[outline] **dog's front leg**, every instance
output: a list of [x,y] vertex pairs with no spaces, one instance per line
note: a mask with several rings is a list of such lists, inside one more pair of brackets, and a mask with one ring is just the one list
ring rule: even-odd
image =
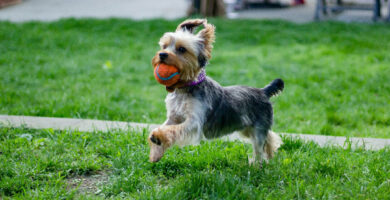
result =
[[151,148],[150,155],[150,162],[156,162],[160,160],[164,154],[164,153],[168,148],[177,143],[183,142],[187,138],[189,137],[189,134],[195,133],[199,133],[201,127],[197,125],[199,123],[193,123],[192,119],[188,117],[185,121],[179,124],[175,124],[167,120],[161,127],[154,129],[151,133],[149,137],[149,143]]
[[180,124],[180,123],[176,118],[170,117],[160,126],[164,126],[171,125]]
[[164,125],[157,129],[171,139],[171,144],[185,144],[185,141],[190,138],[197,136],[201,131],[201,126],[196,120],[188,119],[183,122],[184,123],[176,124]]
[[157,128],[152,131],[151,135],[153,135],[161,140],[161,143],[164,143],[169,147],[177,143],[178,142],[182,142],[187,138],[193,136],[190,134],[199,133],[200,131],[200,125],[194,120],[190,118],[187,118],[184,122],[180,123],[175,123],[175,121],[171,120],[167,120],[163,125]]
[[[177,144],[180,146],[187,144],[187,141],[192,141],[192,139],[201,139],[201,135],[205,112],[204,107],[201,102],[195,99],[190,98],[180,102],[179,104],[171,99],[166,100],[168,113],[167,114],[168,117],[164,124],[157,128],[152,131],[149,136],[149,142],[151,150],[150,153],[150,162],[156,162],[160,160],[167,148],[171,147],[172,145]],[[172,109],[171,105],[175,105],[175,107],[180,107],[180,112],[176,109]]]

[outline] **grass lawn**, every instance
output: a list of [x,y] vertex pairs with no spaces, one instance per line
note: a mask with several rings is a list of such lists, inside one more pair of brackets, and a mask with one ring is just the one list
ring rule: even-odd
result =
[[[282,77],[285,81],[286,87],[282,95],[273,99],[275,111],[275,123],[274,130],[278,132],[295,132],[315,134],[390,138],[390,114],[389,110],[390,88],[390,27],[384,24],[349,24],[330,22],[313,23],[301,25],[280,21],[235,20],[210,19],[217,27],[217,38],[211,62],[207,69],[207,74],[223,85],[241,84],[257,87],[263,87],[275,78]],[[50,23],[35,22],[16,24],[0,21],[0,114],[6,114],[104,119],[153,123],[163,123],[165,116],[165,106],[163,100],[166,94],[165,89],[154,80],[150,60],[158,48],[157,41],[164,32],[173,31],[181,20],[173,21],[158,20],[144,21],[137,21],[113,19],[105,20],[82,20],[68,19]],[[204,174],[199,173],[199,180],[206,181]]]
[[107,133],[99,132],[88,133],[73,131],[63,131],[0,128],[0,197],[19,199],[52,199],[119,198],[142,199],[390,199],[390,148],[377,151],[370,151],[335,148],[320,148],[314,144],[284,138],[284,144],[274,159],[261,169],[248,164],[248,156],[251,150],[250,145],[237,142],[226,142],[220,141],[204,142],[198,146],[190,146],[183,149],[172,148],[159,163],[153,164],[148,162],[148,147],[146,143],[146,134],[131,132],[115,131]]

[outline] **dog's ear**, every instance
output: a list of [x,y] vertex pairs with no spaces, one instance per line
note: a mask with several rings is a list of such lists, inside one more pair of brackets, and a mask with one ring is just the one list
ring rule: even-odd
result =
[[203,39],[203,43],[205,50],[204,52],[206,57],[208,60],[211,59],[211,53],[215,39],[215,26],[211,24],[207,24],[207,22],[205,22],[204,27],[197,35],[199,37]]
[[189,31],[189,32],[193,33],[198,26],[206,24],[208,22],[204,19],[188,19],[190,20],[186,20],[180,24],[178,26],[176,30],[177,31],[181,30],[185,31]]

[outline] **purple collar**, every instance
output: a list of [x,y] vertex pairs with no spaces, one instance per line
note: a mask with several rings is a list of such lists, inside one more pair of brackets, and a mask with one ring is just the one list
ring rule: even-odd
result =
[[196,81],[192,81],[187,83],[186,86],[195,86],[203,82],[206,78],[206,74],[205,70],[202,70],[200,74],[198,76]]

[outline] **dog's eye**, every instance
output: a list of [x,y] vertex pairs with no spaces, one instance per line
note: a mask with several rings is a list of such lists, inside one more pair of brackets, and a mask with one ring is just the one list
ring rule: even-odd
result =
[[166,49],[167,47],[167,45],[165,43],[162,47],[162,49]]
[[180,47],[176,50],[181,53],[185,53],[186,51],[187,50],[183,47]]

